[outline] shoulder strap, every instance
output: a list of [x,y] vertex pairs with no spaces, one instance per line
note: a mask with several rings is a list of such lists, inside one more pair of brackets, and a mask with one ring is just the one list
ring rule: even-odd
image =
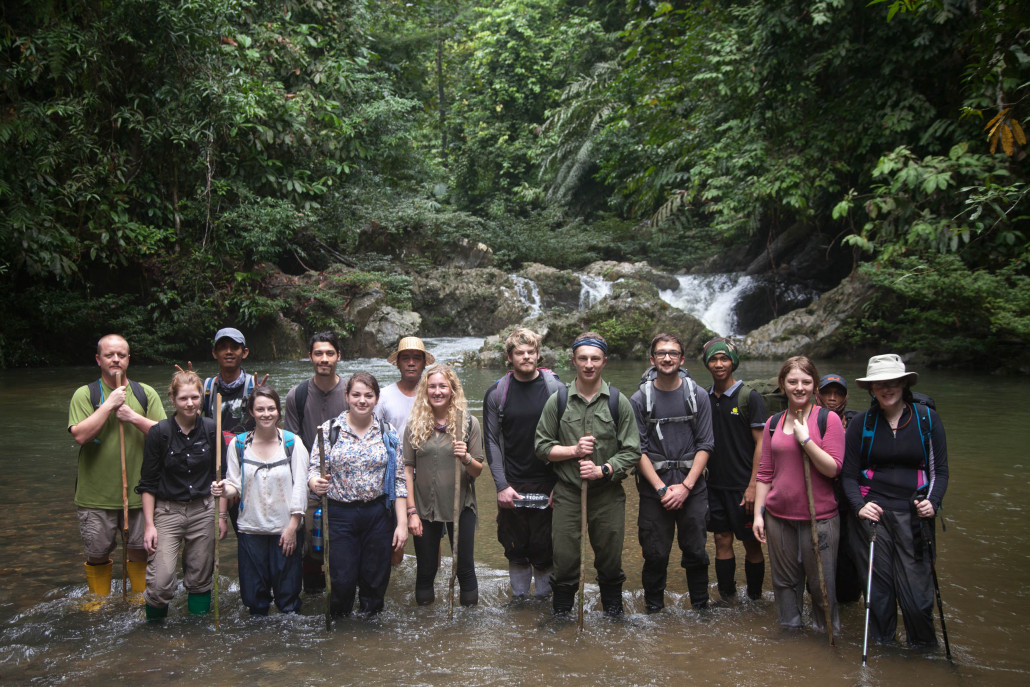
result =
[[331,449],[337,442],[341,430],[339,425],[335,424],[335,417],[330,420],[329,434],[327,447],[327,451]]
[[746,382],[743,381],[737,395],[737,405],[739,416],[742,421],[749,430],[751,425],[750,414],[750,397],[753,390]]
[[[772,416],[769,425],[769,434],[771,438],[774,435],[775,429],[785,411],[781,411]],[[738,408],[739,410],[739,403]]]
[[557,392],[558,388],[564,386],[561,381],[558,375],[548,368],[538,368],[544,378],[545,385],[549,395]]
[[[620,414],[619,416],[620,406],[619,399],[620,393],[619,389],[613,385],[609,384],[609,397],[608,402],[610,414],[618,427],[620,419]],[[616,431],[618,431],[617,426]]]
[[213,388],[216,377],[209,377],[204,380],[203,393],[203,414],[213,416],[213,411],[211,406],[214,396]]
[[294,448],[296,435],[292,432],[283,430],[284,440],[284,449],[287,457],[291,459]]
[[247,397],[251,394],[255,386],[256,382],[255,375],[247,373],[245,377],[245,383],[244,396]]
[[140,405],[145,416],[148,411],[149,405],[149,400],[143,387],[140,383],[130,379],[129,382],[129,386]]
[[820,436],[825,436],[829,411],[828,408],[820,406],[818,411],[817,418],[817,425],[820,432]]
[[557,396],[557,413],[556,418],[559,425],[567,406],[568,398],[568,387],[564,384],[560,384],[556,392]]
[[513,375],[513,371],[509,371],[497,381],[497,386],[495,393],[499,394],[498,405],[498,426],[502,424],[504,416],[504,410],[507,396],[510,386],[510,380]]
[[[861,438],[860,455],[868,462],[870,456],[878,420],[879,413],[873,408],[871,408],[865,412],[863,420],[863,429]],[[872,419],[872,427],[870,427],[870,419]]]
[[305,380],[297,386],[294,397],[295,407],[298,420],[297,427],[303,431],[303,426],[306,402],[308,395],[309,388],[308,387],[309,381]]
[[90,402],[95,412],[104,401],[100,378],[87,385],[89,392]]

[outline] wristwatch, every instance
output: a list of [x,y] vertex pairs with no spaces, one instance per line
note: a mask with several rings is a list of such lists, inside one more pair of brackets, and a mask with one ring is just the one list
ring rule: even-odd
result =
[[668,489],[668,485],[663,485],[662,487],[656,490],[658,497],[663,499],[666,494]]
[[612,472],[612,468],[607,464],[603,464],[601,467],[602,478],[607,480],[611,478]]

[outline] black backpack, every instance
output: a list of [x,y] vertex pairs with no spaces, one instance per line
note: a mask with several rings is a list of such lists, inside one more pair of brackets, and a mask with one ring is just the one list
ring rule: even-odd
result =
[[[143,410],[143,414],[146,415],[149,408],[149,400],[141,384],[132,380],[128,380],[129,387],[132,393],[135,397]],[[96,411],[104,401],[104,396],[101,385],[100,379],[99,379],[87,385],[89,392],[91,405]]]

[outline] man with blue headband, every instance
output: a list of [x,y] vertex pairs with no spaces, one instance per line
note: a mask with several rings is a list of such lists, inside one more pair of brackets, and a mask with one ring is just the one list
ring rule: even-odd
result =
[[577,378],[548,398],[537,426],[535,448],[538,458],[551,462],[558,480],[554,488],[552,524],[553,564],[551,579],[553,612],[559,616],[572,611],[579,580],[581,531],[581,485],[587,484],[587,523],[604,613],[612,617],[622,615],[622,585],[625,579],[622,564],[625,524],[625,493],[621,482],[640,459],[639,435],[629,399],[602,379],[608,348],[606,341],[596,332],[587,332],[574,339],[572,362]]

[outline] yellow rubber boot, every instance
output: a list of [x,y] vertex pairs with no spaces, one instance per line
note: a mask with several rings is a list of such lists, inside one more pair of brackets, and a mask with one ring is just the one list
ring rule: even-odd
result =
[[[110,559],[106,564],[98,565],[93,565],[85,564],[85,568],[87,583],[90,591],[93,597],[106,597],[110,595],[113,563]],[[97,610],[104,605],[104,598],[92,598],[83,604],[83,610],[90,611]]]
[[142,601],[142,594],[146,587],[146,577],[147,561],[127,561],[127,572],[133,596],[132,599],[138,603]]

